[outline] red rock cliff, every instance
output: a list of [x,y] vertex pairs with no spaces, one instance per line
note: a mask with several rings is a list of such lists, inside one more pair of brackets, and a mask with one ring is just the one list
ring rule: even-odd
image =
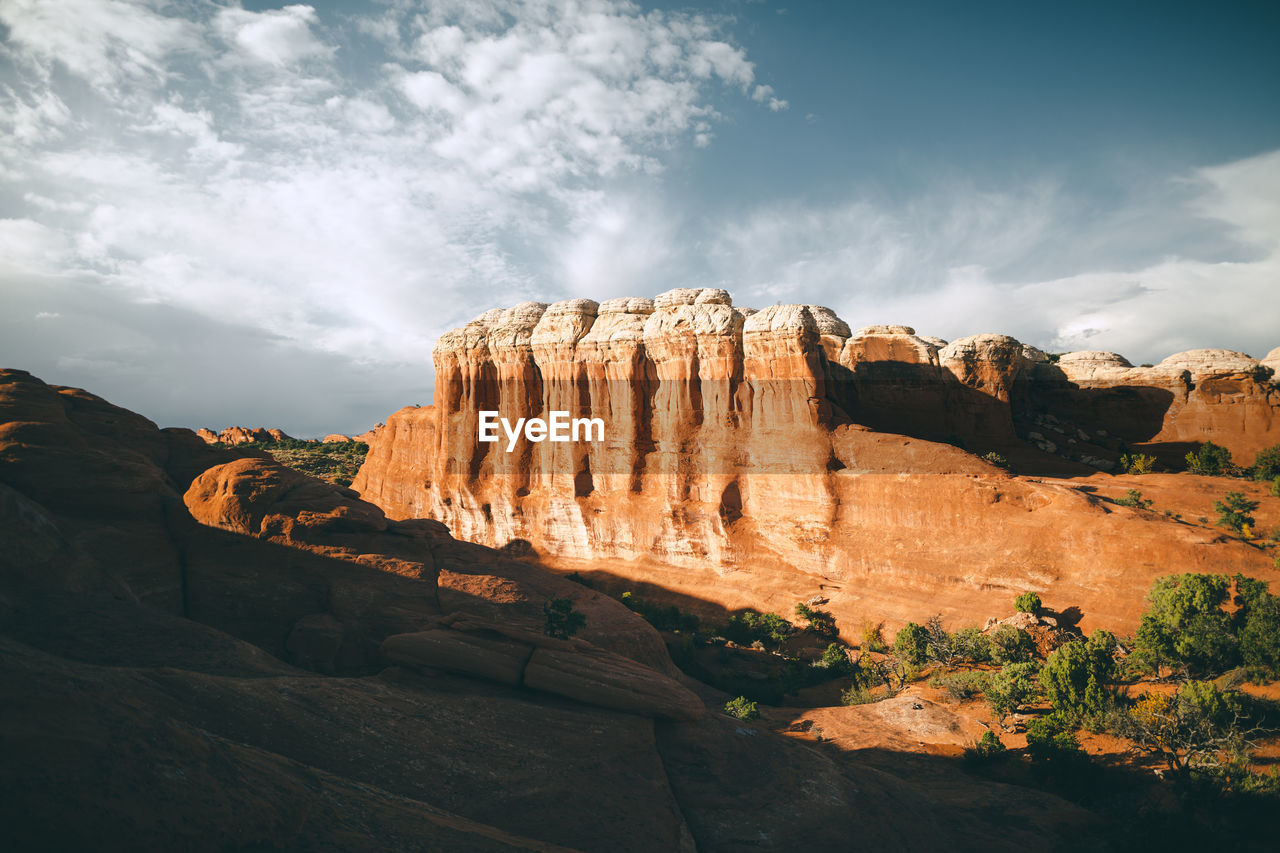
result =
[[[996,449],[1028,468],[1084,473],[1108,467],[1125,446],[1183,453],[1188,442],[1214,440],[1248,463],[1257,449],[1280,442],[1280,395],[1270,367],[1239,353],[1194,350],[1141,369],[1107,353],[1070,353],[1057,361],[1005,335],[979,335],[947,343],[902,326],[871,326],[856,331],[820,305],[776,305],[760,311],[735,307],[724,290],[680,288],[650,299],[578,300],[494,310],[441,337],[435,349],[435,406],[402,410],[388,419],[353,487],[394,518],[430,517],[445,522],[458,537],[498,546],[523,539],[552,562],[611,560],[608,571],[721,605],[783,608],[821,592],[850,629],[862,618],[912,619],[938,610],[966,618],[1005,607],[1009,595],[1032,587],[1085,612],[1086,623],[1131,628],[1151,578],[1177,570],[1269,570],[1269,558],[1204,526],[1177,524],[1151,513],[1115,507],[1074,486],[1013,477],[973,455]],[[605,421],[604,441],[551,443],[478,441],[478,412],[495,409],[511,422],[559,411]]]

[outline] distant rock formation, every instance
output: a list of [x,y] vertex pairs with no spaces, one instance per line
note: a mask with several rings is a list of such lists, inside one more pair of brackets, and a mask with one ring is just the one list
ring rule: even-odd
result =
[[[614,560],[615,572],[725,607],[769,605],[785,610],[821,590],[851,631],[863,618],[920,619],[924,609],[952,614],[995,609],[1010,595],[1035,587],[1084,609],[1085,625],[1132,629],[1151,578],[1177,570],[1270,569],[1264,555],[1215,531],[1108,506],[1074,487],[1013,478],[977,455],[997,451],[1020,469],[1083,475],[1110,466],[1125,447],[1179,459],[1191,442],[1213,439],[1247,463],[1256,449],[1280,442],[1280,393],[1270,368],[1239,353],[1193,350],[1152,368],[1135,368],[1115,354],[1091,352],[1053,358],[1006,335],[983,334],[947,342],[918,336],[910,326],[867,326],[855,331],[826,307],[780,304],[757,311],[736,307],[723,289],[676,289],[656,297],[528,303],[489,312],[441,337],[435,348],[435,406],[394,413],[377,436],[353,488],[395,518],[438,518],[459,537],[498,546],[520,539],[553,562]],[[477,440],[478,411],[495,410],[511,420],[562,411],[607,422],[603,443],[520,443],[515,450]]]
[[219,434],[207,428],[196,429],[196,435],[209,444],[238,445],[248,443],[269,443],[279,441],[291,440],[291,437],[281,430],[273,428],[260,428],[254,429],[235,426],[222,430]]

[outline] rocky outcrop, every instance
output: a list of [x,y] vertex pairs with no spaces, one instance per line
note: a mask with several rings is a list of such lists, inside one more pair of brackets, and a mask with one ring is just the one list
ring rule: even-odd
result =
[[1057,453],[1066,450],[1081,458],[1107,459],[1124,446],[1156,455],[1163,463],[1179,471],[1183,454],[1208,440],[1230,449],[1238,463],[1248,465],[1259,450],[1280,442],[1280,389],[1271,368],[1245,354],[1223,350],[1194,350],[1173,355],[1153,366],[1134,367],[1119,354],[1093,351],[1065,354],[1055,363],[1036,364],[1014,406],[1024,437],[1043,447],[1043,441],[1028,434],[1037,431],[1054,444]]
[[[959,618],[997,608],[1023,589],[1038,588],[1084,609],[1085,625],[1132,629],[1151,578],[1171,571],[1231,565],[1250,571],[1271,571],[1263,555],[1208,528],[1183,525],[1106,505],[1074,487],[1012,477],[977,456],[996,450],[1024,470],[1079,474],[1110,467],[1122,449],[1163,449],[1179,460],[1192,440],[1215,440],[1247,460],[1254,448],[1280,442],[1280,393],[1264,367],[1234,353],[1186,353],[1154,368],[1134,368],[1118,355],[1093,352],[1051,357],[1006,335],[983,334],[946,342],[920,336],[909,326],[868,326],[855,330],[821,305],[774,305],[757,312],[736,307],[723,289],[677,289],[649,299],[579,300],[496,309],[443,336],[436,346],[436,405],[397,411],[376,438],[353,488],[393,518],[434,518],[461,538],[498,546],[527,543],[542,559],[579,569],[607,559],[612,574],[659,585],[692,610],[771,606],[783,612],[821,591],[850,630],[864,618],[919,619],[924,608]],[[497,411],[511,422],[561,411],[606,422],[599,442],[481,442],[477,431],[480,410]]]
[[[346,491],[206,443],[187,430],[166,430],[81,390],[51,387],[20,371],[0,371],[0,677],[6,696],[0,707],[0,809],[7,849],[604,850],[841,849],[852,836],[888,848],[937,846],[1035,848],[1088,818],[1051,795],[1030,793],[1040,823],[998,826],[965,803],[937,801],[906,772],[899,776],[712,713],[683,686],[652,629],[615,601],[481,546],[455,541],[437,521],[390,521]],[[552,597],[570,597],[588,623],[571,641],[552,640],[541,633],[542,604]],[[978,799],[1000,796],[1000,785],[956,775]]]
[[196,429],[196,435],[207,443],[212,444],[221,444],[231,446],[250,443],[270,443],[280,441],[291,440],[291,437],[278,428],[258,428],[254,429],[234,426],[218,432],[205,428]]
[[569,698],[583,703],[647,716],[691,720],[704,716],[707,710],[699,698],[675,679],[582,640],[558,640],[505,625],[466,617],[442,620],[443,628],[389,637],[382,645],[383,654],[391,661],[415,667],[461,673],[512,686],[521,686]]

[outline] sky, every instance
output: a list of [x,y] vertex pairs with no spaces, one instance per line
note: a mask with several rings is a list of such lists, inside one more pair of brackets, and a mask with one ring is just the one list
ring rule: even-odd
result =
[[852,326],[897,322],[949,340],[982,332],[1006,333],[1046,350],[1112,349],[1141,364],[1193,347],[1227,348],[1262,357],[1280,341],[1280,3],[773,2],[645,3],[616,0],[374,0],[291,5],[217,0],[0,0],[0,366],[24,368],[51,383],[84,387],[167,426],[276,426],[300,437],[365,430],[401,406],[431,402],[434,339],[491,307],[578,297],[652,296],[674,287],[726,287],[740,306],[807,303],[831,306]]

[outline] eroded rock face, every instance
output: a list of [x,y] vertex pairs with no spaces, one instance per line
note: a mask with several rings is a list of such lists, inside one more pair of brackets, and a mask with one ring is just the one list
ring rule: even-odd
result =
[[1064,448],[1082,457],[1104,457],[1122,442],[1132,448],[1154,453],[1161,462],[1178,470],[1183,455],[1199,443],[1210,441],[1230,449],[1238,463],[1248,465],[1259,450],[1280,442],[1280,387],[1266,365],[1244,354],[1223,350],[1195,350],[1173,355],[1153,366],[1136,367],[1116,353],[1089,351],[1065,354],[1054,364],[1037,364],[1013,404],[1024,437],[1035,431],[1043,438],[1030,440],[1040,445],[1047,439],[1060,453]]
[[[1280,394],[1265,367],[1236,353],[1183,353],[1154,368],[1135,368],[1117,354],[1086,351],[1053,358],[1006,335],[981,334],[946,343],[897,324],[851,328],[827,307],[776,304],[755,312],[742,309],[721,289],[677,289],[649,299],[579,300],[496,309],[445,335],[436,346],[436,405],[393,414],[375,441],[353,488],[393,518],[438,518],[458,537],[496,546],[528,542],[540,557],[576,567],[600,560],[622,560],[626,576],[652,580],[699,603],[788,609],[821,590],[852,630],[864,618],[919,619],[919,607],[965,609],[955,586],[976,588],[970,604],[993,609],[1010,593],[1049,588],[1086,611],[1086,624],[1131,629],[1151,577],[1203,565],[1201,545],[1219,539],[1218,533],[1115,512],[1071,488],[1016,479],[976,457],[994,450],[1024,467],[1043,464],[1082,474],[1111,466],[1122,448],[1160,448],[1179,460],[1191,441],[1214,440],[1247,462],[1256,448],[1280,442]],[[476,431],[479,410],[495,410],[511,422],[561,411],[606,422],[600,442],[480,442]],[[1108,561],[1136,566],[1122,596],[1108,590],[1102,567]],[[1263,570],[1265,561],[1244,546],[1224,544],[1214,557]]]

